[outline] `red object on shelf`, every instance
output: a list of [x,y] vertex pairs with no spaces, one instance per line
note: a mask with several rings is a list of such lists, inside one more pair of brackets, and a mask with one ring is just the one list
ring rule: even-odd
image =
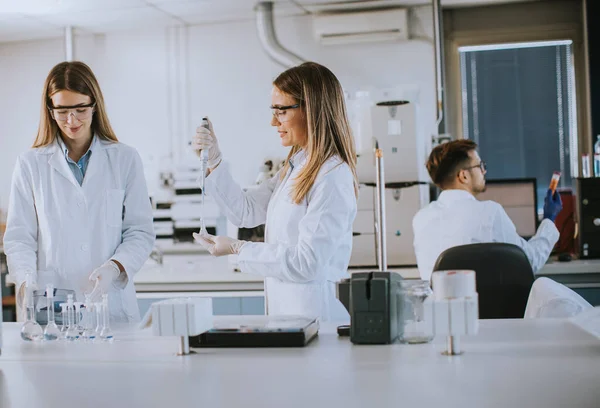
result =
[[570,188],[568,189],[560,189],[558,190],[561,197],[563,208],[556,218],[555,220],[555,224],[560,234],[559,240],[555,246],[553,252],[559,254],[565,253],[572,254],[576,254],[578,246],[576,244],[577,236],[576,203],[576,197]]

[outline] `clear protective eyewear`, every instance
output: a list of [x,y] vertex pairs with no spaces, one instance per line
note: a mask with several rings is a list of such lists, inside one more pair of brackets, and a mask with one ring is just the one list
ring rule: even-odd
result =
[[67,121],[68,117],[71,115],[79,121],[87,120],[92,114],[96,103],[90,103],[92,104],[74,106],[60,107],[58,108],[48,107],[54,119],[62,122]]
[[289,122],[295,115],[296,109],[300,107],[300,104],[293,104],[295,105],[283,106],[271,106],[272,116],[280,123]]

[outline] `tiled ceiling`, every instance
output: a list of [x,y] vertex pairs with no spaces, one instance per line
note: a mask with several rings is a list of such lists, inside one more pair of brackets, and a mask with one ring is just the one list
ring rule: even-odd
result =
[[[160,28],[181,25],[196,25],[254,18],[254,7],[258,0],[0,0],[0,42],[27,40],[63,36],[65,26],[73,26],[77,33],[98,33],[141,28]],[[328,9],[392,6],[411,6],[429,4],[429,0],[345,0],[275,0],[274,4],[275,16],[287,16],[318,12]],[[457,6],[486,3],[497,3],[521,0],[442,0],[442,6]]]

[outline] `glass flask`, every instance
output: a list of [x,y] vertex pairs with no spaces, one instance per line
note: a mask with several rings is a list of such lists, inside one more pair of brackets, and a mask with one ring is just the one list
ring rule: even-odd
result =
[[26,341],[39,341],[43,339],[43,331],[41,327],[37,322],[35,318],[35,311],[33,297],[33,275],[27,272],[25,286],[25,297],[24,301],[26,308],[26,319],[21,328],[21,338]]

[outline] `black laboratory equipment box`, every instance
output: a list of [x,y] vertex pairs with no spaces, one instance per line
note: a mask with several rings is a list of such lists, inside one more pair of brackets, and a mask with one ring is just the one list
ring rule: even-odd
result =
[[199,335],[189,337],[189,343],[191,348],[240,347],[304,347],[318,335],[319,323],[317,319],[298,316],[221,316],[213,328]]
[[[402,277],[394,272],[378,271],[376,272],[361,272],[353,273],[351,278],[343,280],[337,284],[337,297],[349,312],[351,320],[349,331],[351,342],[355,344],[390,344],[396,341],[402,333]],[[348,330],[343,326],[338,328],[339,335],[344,335]]]
[[592,178],[576,178],[577,194],[577,206],[579,225],[579,254],[581,259],[595,259],[600,258],[600,177]]

